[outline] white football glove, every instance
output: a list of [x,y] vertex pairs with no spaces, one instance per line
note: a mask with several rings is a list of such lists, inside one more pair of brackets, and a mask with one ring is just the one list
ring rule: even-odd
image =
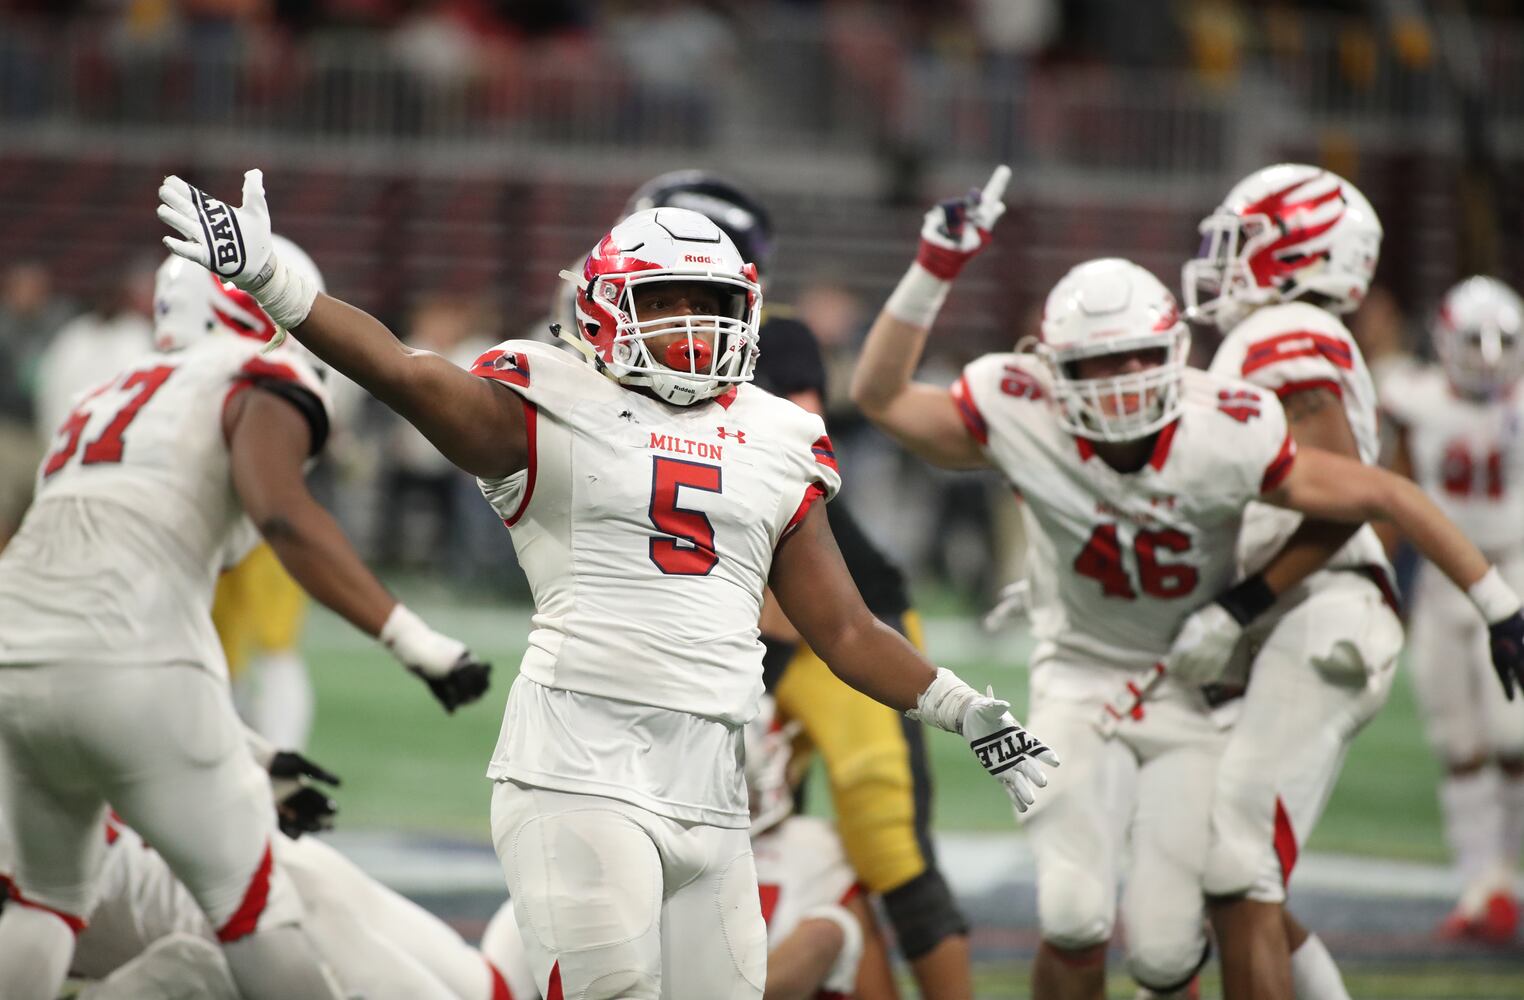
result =
[[910,717],[964,737],[986,771],[1002,783],[1018,811],[1023,812],[1035,801],[1034,787],[1046,787],[1048,779],[1038,762],[1054,768],[1061,764],[1058,756],[1022,727],[1009,712],[1009,702],[994,698],[991,688],[982,696],[946,668],[941,668],[933,681],[919,697],[917,708],[905,713]]
[[452,714],[458,706],[476,701],[489,687],[491,664],[475,658],[464,643],[435,631],[399,602],[390,614],[379,635],[380,641],[404,667],[424,680],[437,700]]
[[1012,172],[1007,165],[996,167],[983,189],[973,188],[964,197],[942,201],[925,214],[917,262],[936,277],[946,281],[952,281],[967,263],[991,242],[993,227],[1006,210],[1002,199]]
[[271,222],[263,186],[262,171],[253,168],[245,173],[241,207],[235,208],[188,184],[177,176],[166,177],[159,190],[158,218],[184,238],[164,237],[162,242],[170,251],[211,270],[214,274],[249,292],[282,329],[291,329],[305,320],[319,291],[314,282],[299,269],[285,267],[274,251]]
[[1186,619],[1174,638],[1165,662],[1168,673],[1183,684],[1198,687],[1216,682],[1226,669],[1230,655],[1244,632],[1244,627],[1221,604],[1214,601],[1197,610]]
[[1024,578],[1008,584],[999,591],[996,604],[987,612],[982,621],[983,628],[988,632],[995,632],[1012,620],[1029,617],[1031,608],[1031,590],[1029,580]]

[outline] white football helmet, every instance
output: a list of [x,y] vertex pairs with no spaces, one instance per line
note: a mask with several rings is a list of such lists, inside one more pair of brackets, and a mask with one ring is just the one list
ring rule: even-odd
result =
[[752,835],[759,834],[777,825],[794,811],[794,798],[790,770],[792,758],[792,741],[801,728],[798,722],[779,725],[775,700],[768,694],[760,698],[758,715],[743,728],[744,774],[748,791]]
[[1474,396],[1491,396],[1508,388],[1524,374],[1524,301],[1507,285],[1491,277],[1472,276],[1447,291],[1431,331],[1435,352],[1456,390]]
[[[720,227],[703,215],[687,209],[665,207],[636,212],[616,225],[587,257],[580,276],[562,270],[561,277],[576,287],[575,310],[579,338],[560,334],[604,372],[625,386],[645,386],[666,402],[685,406],[717,396],[735,385],[751,380],[758,353],[758,322],[762,298],[755,267],[744,260]],[[719,313],[642,320],[637,314],[633,291],[651,283],[704,283],[718,288],[724,305]],[[667,346],[662,359],[654,357],[646,341],[685,331],[687,339]],[[694,335],[710,333],[713,347]]]
[[1197,257],[1183,265],[1182,281],[1187,317],[1228,331],[1257,306],[1295,300],[1310,293],[1321,297],[1320,305],[1337,314],[1352,312],[1363,301],[1377,265],[1383,230],[1373,208],[1357,188],[1337,175],[1317,167],[1300,164],[1277,164],[1254,172],[1234,186],[1220,206],[1199,224],[1202,240]]
[[[208,270],[172,253],[157,269],[154,296],[154,340],[156,349],[167,352],[184,349],[209,334],[227,332],[263,341],[269,341],[276,333],[276,325],[249,294],[220,279]],[[283,236],[275,235],[273,241],[275,251],[285,263],[304,272],[320,291],[325,291],[324,279],[312,259],[301,248]]]
[[[1064,276],[1046,298],[1037,353],[1049,370],[1062,426],[1071,433],[1094,440],[1129,441],[1150,435],[1173,421],[1181,411],[1181,382],[1189,351],[1189,335],[1173,295],[1154,275],[1132,262],[1118,258],[1104,258],[1081,263]],[[1083,359],[1140,351],[1158,351],[1158,362],[1137,371],[1096,378],[1080,378],[1075,364]]]

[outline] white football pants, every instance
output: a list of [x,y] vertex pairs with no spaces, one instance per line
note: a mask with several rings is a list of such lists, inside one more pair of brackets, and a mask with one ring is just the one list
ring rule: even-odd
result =
[[[210,920],[241,990],[249,997],[336,996],[309,943],[296,929],[301,917],[300,899],[271,854],[274,819],[267,779],[249,755],[224,681],[193,665],[95,665],[63,664],[0,668],[0,822],[6,822],[15,851],[15,877],[26,902],[78,927],[94,907],[104,847],[103,825],[107,803],[158,850]],[[283,943],[276,954],[259,942],[267,934]],[[0,995],[5,995],[6,969],[0,962]],[[0,957],[8,946],[0,934]]]
[[1128,675],[1115,669],[1048,663],[1041,668],[1049,680],[1087,678],[1094,683],[1066,684],[1064,695],[1048,694],[1043,676],[1034,675],[1028,727],[1061,753],[1064,766],[1052,772],[1034,807],[1019,818],[1029,835],[1037,866],[1038,914],[1043,940],[1062,949],[1078,949],[1106,942],[1112,935],[1124,856],[1131,855],[1123,906],[1130,968],[1142,983],[1167,985],[1190,977],[1205,952],[1201,883],[1208,845],[1209,816],[1216,761],[1227,736],[1195,695],[1166,680],[1144,707],[1142,718],[1124,720],[1109,741],[1095,727],[1107,698],[1080,696],[1079,689],[1120,690]]
[[1216,793],[1212,808],[1212,842],[1203,886],[1209,895],[1245,895],[1258,902],[1281,903],[1297,857],[1319,819],[1334,788],[1351,741],[1387,701],[1403,641],[1402,624],[1373,581],[1354,571],[1323,571],[1308,579],[1308,596],[1285,612],[1249,629],[1244,641],[1252,666],[1240,713],[1218,767]]
[[494,843],[506,877],[516,920],[539,991],[550,1000],[756,1000],[764,993],[767,943],[748,831],[680,822],[611,798],[546,790],[501,780],[494,787],[491,812]]

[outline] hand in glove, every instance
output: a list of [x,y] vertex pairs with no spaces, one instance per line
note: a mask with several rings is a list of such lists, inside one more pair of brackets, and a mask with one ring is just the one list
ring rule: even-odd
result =
[[337,807],[324,791],[311,782],[316,781],[337,787],[342,783],[338,777],[295,751],[279,751],[274,754],[267,766],[280,828],[283,833],[294,839],[304,834],[332,829]]
[[410,671],[425,681],[437,699],[450,714],[459,706],[473,702],[482,696],[489,686],[491,665],[476,658],[463,643],[433,630],[399,602],[392,611],[379,636],[386,648]]
[[993,226],[1005,211],[1003,196],[1011,174],[1009,167],[1002,165],[996,168],[983,189],[974,188],[961,198],[945,200],[929,210],[924,219],[917,262],[930,273],[946,281],[952,281],[965,265],[991,242]]
[[293,329],[305,320],[320,289],[300,268],[285,267],[275,252],[270,215],[265,196],[262,171],[255,169],[245,172],[241,207],[235,208],[173,175],[165,178],[159,190],[158,218],[182,236],[162,238],[168,250],[211,270],[214,274],[249,292],[282,330]]
[[992,689],[981,695],[944,667],[919,698],[917,708],[906,713],[911,717],[963,736],[987,772],[1003,784],[1018,811],[1024,812],[1035,800],[1035,788],[1045,787],[1049,780],[1038,762],[1051,767],[1059,766],[1059,757],[1023,728],[1009,712],[1009,703],[993,697]]

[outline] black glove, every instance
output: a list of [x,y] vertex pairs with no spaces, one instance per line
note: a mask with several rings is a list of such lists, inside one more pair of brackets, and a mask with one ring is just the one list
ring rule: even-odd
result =
[[432,676],[419,668],[410,666],[409,670],[424,680],[435,697],[450,714],[457,708],[479,699],[489,688],[491,664],[477,659],[467,651],[448,672],[442,675]]
[[293,751],[280,751],[273,756],[268,768],[275,800],[279,826],[283,833],[294,839],[306,833],[332,829],[337,807],[324,791],[309,783],[314,780],[337,787],[342,783],[337,776]]
[[1490,645],[1492,662],[1508,699],[1513,700],[1516,688],[1524,686],[1524,616],[1519,611],[1489,626]]

